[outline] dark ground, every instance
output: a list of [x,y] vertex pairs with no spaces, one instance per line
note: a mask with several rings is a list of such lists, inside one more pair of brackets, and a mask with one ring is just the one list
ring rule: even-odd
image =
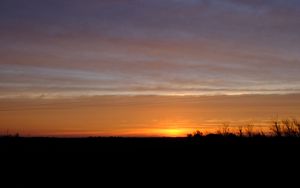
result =
[[141,187],[163,185],[167,187],[171,185],[184,187],[204,185],[208,183],[212,186],[230,186],[234,184],[243,186],[250,185],[254,186],[263,185],[259,181],[265,182],[268,186],[272,183],[276,185],[278,181],[284,181],[285,187],[298,182],[300,138],[270,138],[266,137],[248,138],[211,136],[198,138],[38,138],[4,137],[0,138],[0,152],[2,179],[12,187],[22,187],[31,185],[60,187],[62,181],[66,187],[82,185],[84,187],[90,187],[96,185],[102,187],[107,183],[111,186],[130,185],[137,185]]
[[192,153],[218,152],[268,152],[285,152],[292,153],[297,152],[300,147],[300,138],[287,138],[265,137],[249,138],[245,137],[241,138],[237,137],[225,137],[214,135],[216,136],[209,136],[198,138],[133,138],[111,137],[76,138],[44,138],[2,137],[0,139],[0,148],[2,153],[33,153],[37,152],[52,153],[60,152],[64,153],[73,152],[113,153],[165,153],[169,152],[174,153],[183,153],[187,154]]

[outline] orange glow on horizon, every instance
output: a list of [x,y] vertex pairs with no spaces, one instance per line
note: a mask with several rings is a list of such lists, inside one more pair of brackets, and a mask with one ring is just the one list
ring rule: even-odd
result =
[[[290,118],[288,117],[299,119],[300,109],[300,95],[282,95],[257,96],[253,96],[214,96],[184,97],[150,96],[108,96],[67,99],[44,99],[40,98],[34,99],[0,99],[0,134],[18,134],[22,136],[46,136],[69,137],[108,136],[137,137],[181,137],[198,130],[202,131],[205,134],[210,133],[214,133],[218,130],[222,130],[222,125],[228,124],[233,132],[237,126],[245,126],[248,124],[254,124],[260,130],[269,125],[273,117],[278,117],[279,119]],[[279,117],[273,114],[278,113]]]
[[176,128],[172,129],[173,128],[169,129],[162,129],[158,131],[158,133],[164,136],[171,137],[180,137],[185,136],[190,132],[186,129]]

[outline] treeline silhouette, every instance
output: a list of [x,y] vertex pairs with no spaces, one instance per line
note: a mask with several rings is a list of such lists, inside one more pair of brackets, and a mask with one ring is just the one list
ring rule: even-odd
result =
[[296,153],[300,147],[300,122],[294,119],[289,119],[281,121],[274,121],[267,131],[257,131],[254,125],[250,125],[233,128],[228,125],[223,126],[220,130],[215,133],[205,134],[197,129],[194,133],[189,134],[185,137],[169,138],[171,137],[142,137],[138,138],[130,137],[98,137],[76,138],[35,137],[23,137],[17,134],[7,135],[0,137],[0,152],[44,152],[48,153],[63,152],[83,152],[112,153],[119,152],[144,153],[144,152],[153,154],[158,153],[164,153],[168,152],[180,154],[186,153],[189,154],[195,153],[208,154],[216,153],[216,156],[230,153],[239,155],[243,153],[250,155],[267,152],[268,151],[277,155],[279,153]]
[[268,130],[255,130],[255,125],[251,124],[244,126],[239,126],[234,128],[229,126],[230,125],[226,124],[219,130],[215,133],[210,133],[205,135],[204,133],[199,130],[196,130],[195,132],[187,134],[187,137],[190,138],[211,137],[215,136],[215,137],[219,136],[220,137],[242,137],[246,138],[257,137],[275,137],[280,138],[278,137],[293,138],[300,138],[300,122],[296,119],[285,119],[285,120],[278,121],[280,120],[273,121]]

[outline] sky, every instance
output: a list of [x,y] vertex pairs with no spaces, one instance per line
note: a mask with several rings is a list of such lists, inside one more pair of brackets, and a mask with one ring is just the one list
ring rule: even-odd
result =
[[[129,134],[138,135],[138,129],[143,129],[153,121],[163,123],[166,129],[175,122],[194,121],[188,125],[181,124],[182,129],[193,128],[200,124],[206,127],[208,121],[219,122],[229,121],[239,110],[245,110],[243,104],[249,104],[249,98],[238,99],[242,95],[251,95],[258,101],[265,102],[257,95],[268,96],[269,103],[262,103],[273,107],[266,112],[255,102],[255,114],[246,110],[244,114],[233,118],[236,122],[252,119],[261,119],[280,113],[289,116],[296,116],[300,106],[297,101],[300,90],[300,1],[294,0],[120,0],[0,0],[0,132],[8,129],[18,131],[22,130],[27,133],[44,134],[56,131],[60,134],[80,130],[88,132],[99,131],[104,134]],[[200,97],[211,96],[208,103],[188,107],[193,115],[178,115],[172,120],[166,116],[174,117],[167,108],[180,109],[185,100],[198,104]],[[140,105],[141,96],[146,103],[167,104],[168,108],[158,106],[139,115],[144,120],[139,120],[134,114],[141,110]],[[226,95],[233,95],[239,101],[239,105],[226,100]],[[277,95],[292,100],[285,104],[277,102],[282,99]],[[215,112],[200,119],[196,114],[209,112]],[[157,110],[164,116],[154,117],[150,116]],[[81,118],[71,118],[74,107],[79,111],[73,112]],[[91,127],[85,124],[88,117],[92,119]],[[213,100],[220,100],[220,112]],[[226,117],[227,108],[236,108]],[[98,122],[105,122],[107,117],[111,118],[105,126]],[[113,111],[110,105],[101,106],[105,102],[116,107]],[[127,117],[131,120],[122,118],[128,112],[133,113]],[[131,122],[122,128],[122,121]],[[88,116],[94,113],[101,115],[102,111],[106,115]],[[53,121],[57,124],[53,127],[48,123]],[[178,101],[176,96],[186,96]],[[179,129],[176,123],[174,133]],[[99,105],[96,109],[94,103]]]
[[100,96],[68,98],[36,98],[0,99],[0,134],[13,134],[18,133],[24,136],[121,136],[186,136],[186,134],[199,130],[205,133],[213,133],[222,129],[224,125],[229,125],[232,132],[236,131],[239,126],[246,127],[249,125],[254,125],[255,130],[270,132],[269,128],[273,121],[279,121],[288,118],[299,118],[300,110],[300,94],[294,95],[251,95],[229,96]]
[[298,72],[300,68],[300,2],[296,0],[153,0],[100,0],[0,0],[0,97],[37,96],[51,97],[63,96],[140,94],[171,95],[261,94],[296,93],[300,91],[300,77]]

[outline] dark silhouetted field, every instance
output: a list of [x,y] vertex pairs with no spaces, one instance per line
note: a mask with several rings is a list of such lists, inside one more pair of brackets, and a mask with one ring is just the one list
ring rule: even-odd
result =
[[[2,161],[7,166],[5,171],[7,177],[16,177],[16,173],[21,177],[28,173],[28,168],[35,173],[29,177],[39,177],[46,183],[59,181],[58,177],[64,181],[74,183],[82,179],[83,176],[88,176],[87,183],[91,183],[90,177],[94,177],[92,182],[100,184],[104,181],[110,178],[130,177],[124,178],[131,183],[132,178],[142,180],[145,182],[161,181],[156,178],[166,179],[167,175],[172,177],[167,180],[176,183],[174,177],[181,179],[186,176],[197,181],[203,181],[203,175],[214,178],[219,177],[236,178],[240,180],[251,181],[264,180],[268,181],[265,176],[271,173],[282,178],[282,174],[291,177],[289,174],[298,175],[291,169],[298,169],[298,165],[300,144],[300,138],[296,137],[265,137],[261,136],[251,137],[241,137],[230,135],[227,136],[210,134],[206,136],[197,136],[178,138],[70,138],[38,138],[4,137],[0,138],[1,157],[6,156]],[[24,185],[24,181],[15,180],[16,185]],[[26,177],[27,182],[31,183],[36,181]],[[45,171],[52,175],[44,176]],[[71,177],[66,180],[66,176]]]
[[273,152],[296,152],[300,147],[300,138],[296,137],[295,138],[285,137],[254,137],[250,138],[246,137],[228,136],[225,137],[221,135],[212,134],[205,136],[198,137],[174,138],[127,138],[109,137],[105,138],[100,137],[90,138],[33,138],[11,137],[4,137],[0,138],[0,144],[1,152],[17,153],[36,152],[89,152],[104,153],[127,152],[136,153],[140,152],[145,153],[164,153],[169,152],[174,153],[203,153],[212,151],[227,152],[264,152],[268,151]]

